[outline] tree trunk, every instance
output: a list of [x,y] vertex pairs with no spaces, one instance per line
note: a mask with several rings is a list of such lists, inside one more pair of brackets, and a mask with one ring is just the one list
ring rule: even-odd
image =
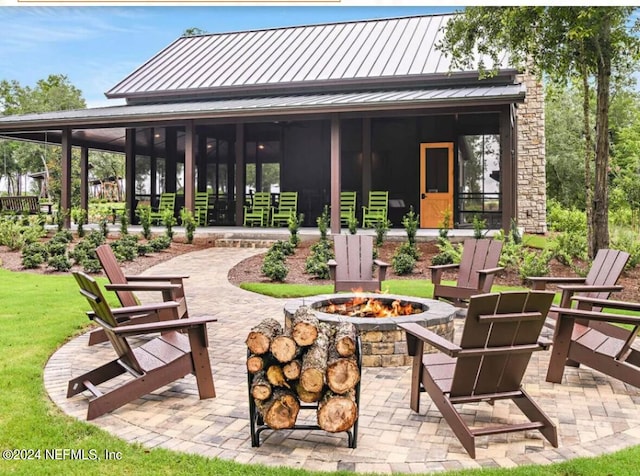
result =
[[267,381],[266,375],[264,371],[260,371],[254,375],[252,379],[251,392],[252,397],[256,400],[262,401],[267,399],[271,396],[272,392],[272,388],[271,384]]
[[288,334],[283,334],[277,336],[272,339],[270,347],[271,354],[281,363],[286,363],[292,361],[299,353],[299,348],[296,344],[295,340]]
[[594,205],[593,220],[594,242],[593,246],[594,254],[600,249],[609,248],[608,207],[609,142],[609,122],[608,118],[610,98],[611,62],[610,53],[610,31],[611,27],[609,19],[605,17],[601,25],[601,35],[597,43],[599,56],[597,72],[596,132],[595,180],[594,193]]
[[266,425],[275,430],[282,429],[292,428],[295,424],[300,407],[299,401],[295,394],[291,391],[283,388],[274,389],[273,395],[267,401],[256,401],[256,406],[262,417]]
[[339,357],[335,344],[330,346],[329,350],[326,377],[327,384],[332,391],[337,394],[343,394],[353,389],[360,380],[360,372],[355,357]]
[[318,331],[319,321],[313,312],[306,306],[301,306],[295,313],[292,322],[292,337],[299,346],[303,347],[311,345],[314,343],[318,335]]
[[330,328],[324,324],[320,326],[318,337],[315,342],[309,349],[303,358],[302,369],[300,378],[300,382],[303,388],[309,392],[318,392],[322,390],[325,380],[327,364],[328,350],[330,339]]
[[585,158],[584,162],[585,172],[585,207],[587,226],[587,231],[588,253],[592,259],[595,255],[594,247],[593,219],[592,221],[594,203],[593,200],[593,189],[592,182],[591,165],[593,158],[593,145],[590,122],[590,90],[588,73],[586,63],[583,63],[582,72],[583,106],[583,115],[585,143]]
[[247,338],[246,343],[248,347],[253,354],[260,355],[264,354],[269,350],[272,339],[278,335],[282,334],[282,328],[279,322],[271,318],[263,320],[260,324],[252,328]]
[[353,426],[357,418],[357,407],[353,394],[341,395],[337,395],[327,391],[318,406],[317,419],[318,425],[324,430],[332,433],[346,431]]
[[344,321],[336,325],[336,327],[334,340],[336,349],[339,355],[343,357],[349,357],[355,354],[356,346],[356,329],[354,325],[345,321]]

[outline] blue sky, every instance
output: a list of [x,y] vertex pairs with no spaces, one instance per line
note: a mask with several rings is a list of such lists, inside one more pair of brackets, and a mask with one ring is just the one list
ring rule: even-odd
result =
[[89,107],[118,104],[105,98],[103,93],[140,65],[178,37],[188,28],[196,27],[211,33],[295,25],[432,13],[454,12],[455,7],[412,6],[358,7],[322,6],[273,7],[240,6],[236,7],[170,7],[150,6],[139,7],[0,7],[0,24],[3,30],[0,36],[0,80],[18,80],[22,86],[32,86],[40,79],[46,78],[50,74],[65,74],[75,86],[81,89]]

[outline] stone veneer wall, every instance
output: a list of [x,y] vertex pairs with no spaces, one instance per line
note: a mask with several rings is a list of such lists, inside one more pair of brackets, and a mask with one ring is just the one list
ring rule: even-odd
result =
[[517,106],[517,169],[518,225],[530,233],[543,233],[547,232],[546,221],[546,182],[545,159],[545,129],[544,92],[542,85],[533,75],[526,73],[518,76],[517,80],[523,82],[526,87],[526,97],[524,103]]

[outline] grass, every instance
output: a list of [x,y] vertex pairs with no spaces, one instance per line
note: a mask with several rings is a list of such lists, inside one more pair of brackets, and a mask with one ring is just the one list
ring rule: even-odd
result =
[[[64,415],[48,400],[43,384],[43,369],[49,356],[70,337],[86,329],[87,321],[84,312],[88,306],[79,294],[73,278],[68,275],[41,275],[0,270],[0,335],[2,339],[0,347],[0,449],[39,449],[43,452],[48,449],[96,450],[98,455],[103,455],[105,450],[122,453],[121,460],[80,461],[43,459],[26,461],[0,459],[0,474],[39,475],[63,474],[67,475],[136,474],[189,475],[199,474],[226,475],[305,476],[327,474],[295,469],[238,464],[234,462],[183,454],[161,449],[148,449],[138,444],[129,444],[94,426]],[[467,472],[453,472],[445,474],[519,475],[565,475],[636,474],[637,462],[640,458],[640,446],[592,459],[578,459],[555,465],[522,467],[511,470],[490,469]],[[421,292],[426,282],[389,281],[390,292],[409,292],[415,285]],[[344,475],[351,473],[338,472],[331,474]]]

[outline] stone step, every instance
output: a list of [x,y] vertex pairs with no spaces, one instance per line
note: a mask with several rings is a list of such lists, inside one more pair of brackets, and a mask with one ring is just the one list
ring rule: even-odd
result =
[[258,239],[227,238],[221,238],[215,240],[215,246],[218,247],[246,248],[269,248],[274,244],[276,240]]

